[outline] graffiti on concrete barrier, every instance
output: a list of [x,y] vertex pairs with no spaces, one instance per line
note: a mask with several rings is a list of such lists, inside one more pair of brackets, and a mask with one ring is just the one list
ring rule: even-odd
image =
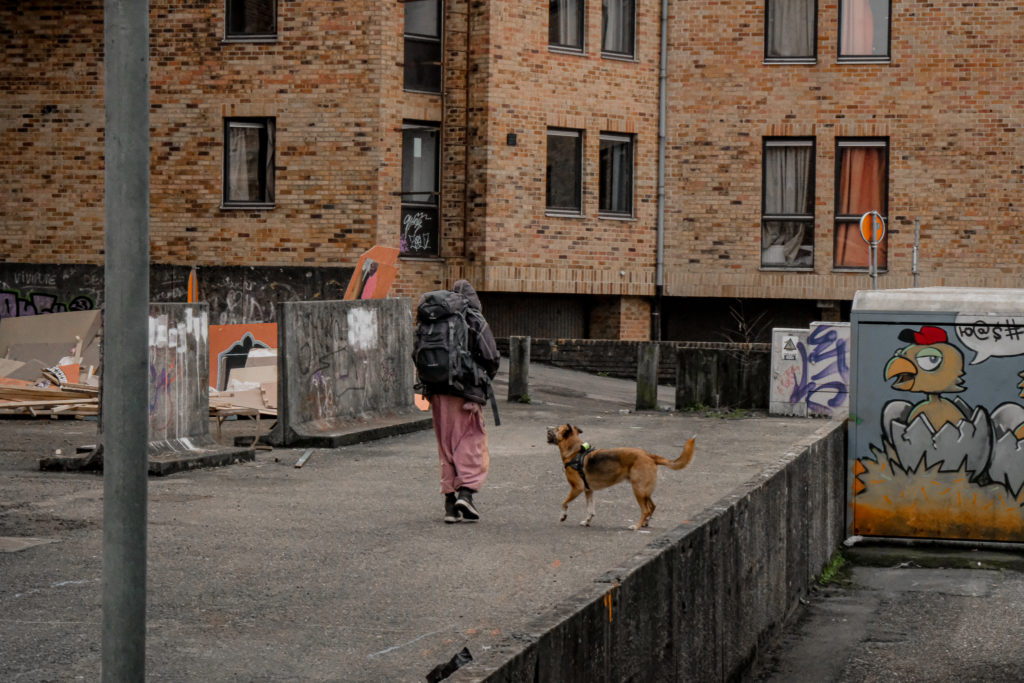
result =
[[356,398],[351,395],[367,396],[375,364],[371,362],[371,355],[378,347],[378,318],[376,309],[348,308],[343,315],[314,315],[310,318],[297,353],[296,362],[300,384],[308,387],[300,406],[307,419],[320,420],[335,417],[352,406],[371,407],[365,405],[368,399]]

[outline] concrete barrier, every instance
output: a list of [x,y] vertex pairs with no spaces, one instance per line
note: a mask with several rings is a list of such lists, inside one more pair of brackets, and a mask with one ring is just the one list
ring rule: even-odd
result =
[[278,420],[268,439],[273,446],[302,447],[335,447],[431,427],[431,414],[419,411],[414,404],[414,368],[411,357],[414,330],[409,299],[288,302],[280,304],[278,316]]
[[[160,475],[192,468],[223,465],[255,458],[255,449],[233,446],[222,446],[209,433],[209,393],[208,304],[177,304],[151,303],[149,314],[148,447],[149,474]],[[80,455],[47,457],[40,460],[40,469],[69,470],[102,469],[103,425],[106,420],[116,420],[118,416],[103,414],[101,401],[97,445]],[[117,361],[104,358],[103,364]]]
[[452,674],[451,681],[515,681],[560,682],[610,680],[725,681],[738,679],[751,668],[760,646],[772,640],[844,537],[846,421],[832,421],[758,477],[696,518],[658,538],[618,569],[612,571],[489,652],[473,654],[477,659]]

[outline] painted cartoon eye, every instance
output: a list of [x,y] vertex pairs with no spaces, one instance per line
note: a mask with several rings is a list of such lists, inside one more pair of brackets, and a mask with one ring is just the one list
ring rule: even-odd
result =
[[940,351],[933,349],[926,349],[916,356],[917,365],[924,371],[934,371],[941,365],[943,358]]

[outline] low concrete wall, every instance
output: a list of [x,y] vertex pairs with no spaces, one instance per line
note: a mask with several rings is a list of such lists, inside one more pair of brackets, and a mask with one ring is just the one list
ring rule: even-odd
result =
[[[676,408],[686,409],[700,405],[715,408],[768,409],[771,344],[757,343],[696,342],[654,342],[659,347],[658,384],[677,386]],[[560,339],[531,339],[530,360],[564,368],[633,380],[637,378],[639,348],[653,342],[609,340]],[[509,355],[509,338],[497,339],[502,355]]]
[[278,315],[278,423],[268,439],[273,446],[335,447],[431,427],[430,414],[418,411],[414,405],[414,368],[411,357],[414,331],[409,299],[370,300],[297,302],[282,302]]
[[[148,436],[147,449],[149,474],[160,475],[193,468],[223,465],[255,459],[255,451],[252,447],[222,446],[209,433],[209,385],[208,308],[207,304],[151,303],[149,308],[148,365]],[[85,470],[102,468],[103,457],[104,423],[108,420],[117,420],[118,416],[104,414],[101,403],[96,448],[83,455],[44,457],[39,462],[42,470]],[[101,378],[101,393],[106,390]]]
[[512,634],[507,641],[454,673],[450,681],[552,681],[724,681],[737,679],[748,671],[760,647],[772,640],[844,537],[846,421],[835,419],[761,475],[690,522],[681,525],[649,544],[644,550],[532,624],[525,632]]

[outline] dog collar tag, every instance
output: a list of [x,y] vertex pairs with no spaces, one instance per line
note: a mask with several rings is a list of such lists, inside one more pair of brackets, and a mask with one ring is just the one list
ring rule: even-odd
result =
[[583,450],[590,450],[590,445],[588,442],[584,442],[582,445]]

